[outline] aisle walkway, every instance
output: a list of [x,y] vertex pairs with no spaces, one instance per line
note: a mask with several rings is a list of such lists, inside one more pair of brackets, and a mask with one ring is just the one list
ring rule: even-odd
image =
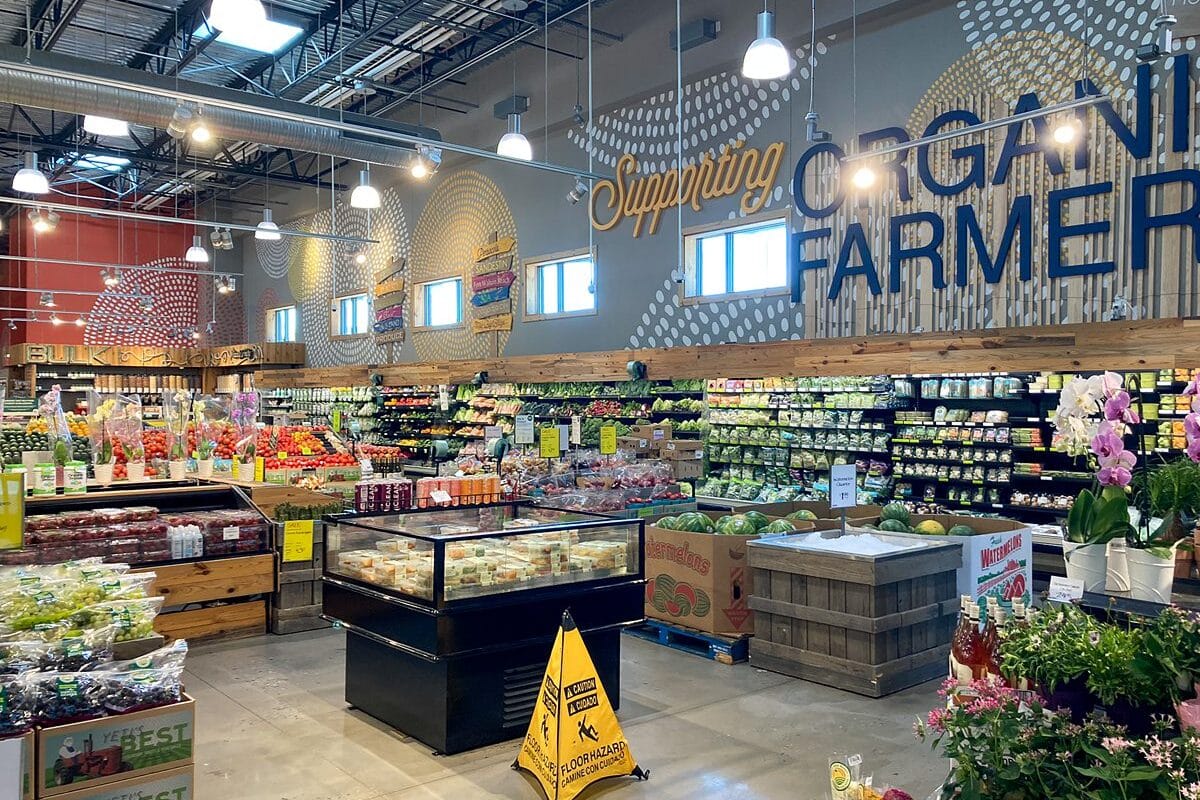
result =
[[[621,718],[636,758],[653,773],[650,783],[615,783],[590,797],[669,800],[819,800],[825,797],[825,761],[834,752],[861,752],[874,773],[905,787],[919,800],[944,776],[944,764],[911,736],[911,722],[935,700],[932,684],[877,702],[740,665],[728,667],[625,636]],[[539,800],[539,792],[509,768],[517,749],[517,741],[451,757],[434,757],[428,748],[345,706],[343,699],[344,635],[331,630],[283,637],[267,637],[192,648],[186,678],[188,691],[197,699],[199,736],[196,757],[197,797],[248,800]]]

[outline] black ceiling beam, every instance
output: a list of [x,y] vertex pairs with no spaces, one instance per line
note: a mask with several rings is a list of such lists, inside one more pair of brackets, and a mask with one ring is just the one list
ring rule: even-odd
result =
[[[183,30],[188,30],[190,22],[199,14],[210,0],[186,0],[181,7],[168,18],[153,36],[140,48],[141,52],[127,62],[127,66],[133,69],[146,69],[156,58],[160,59],[166,56],[179,31],[178,21],[183,23]],[[190,26],[194,32],[196,26]]]
[[43,20],[58,0],[35,0],[29,9],[28,28],[22,27],[14,36],[12,41],[15,46],[25,47],[29,40],[29,31],[37,31],[40,27]]

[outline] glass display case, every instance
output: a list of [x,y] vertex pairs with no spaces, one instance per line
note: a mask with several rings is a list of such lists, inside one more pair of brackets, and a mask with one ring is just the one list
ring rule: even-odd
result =
[[346,702],[447,755],[524,735],[564,609],[570,609],[609,697],[619,706],[621,629],[642,619],[645,587],[643,564],[643,522],[513,503],[384,514],[337,515],[326,518],[323,614],[346,630]]
[[472,507],[343,518],[327,531],[326,572],[411,599],[441,605],[449,602],[539,588],[591,582],[640,574],[640,523],[566,511],[519,505]]

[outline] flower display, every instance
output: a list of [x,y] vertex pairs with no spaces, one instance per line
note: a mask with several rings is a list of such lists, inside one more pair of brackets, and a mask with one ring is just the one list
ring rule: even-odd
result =
[[38,407],[39,415],[46,426],[55,465],[62,468],[71,458],[71,434],[69,425],[61,406],[61,388],[60,384],[54,384],[50,390],[40,398]]
[[239,461],[243,464],[254,464],[256,453],[256,431],[259,408],[259,396],[256,391],[235,393],[231,399],[229,415],[231,421],[238,430],[238,443]]
[[185,461],[187,457],[187,436],[188,424],[192,409],[191,392],[187,390],[167,390],[162,393],[162,411],[168,438],[168,457],[170,461]]
[[1184,418],[1184,425],[1186,437],[1186,455],[1194,461],[1200,463],[1200,372],[1197,372],[1182,394],[1192,397],[1189,414]]

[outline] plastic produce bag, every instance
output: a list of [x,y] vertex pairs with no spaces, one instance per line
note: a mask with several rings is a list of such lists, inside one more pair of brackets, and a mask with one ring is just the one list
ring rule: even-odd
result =
[[93,670],[111,664],[113,655],[112,648],[117,629],[112,625],[92,630],[73,630],[58,638],[31,638],[0,642],[0,674],[18,674],[29,671],[48,672],[72,672]]
[[166,599],[162,597],[155,597],[127,600],[117,600],[96,604],[84,609],[74,616],[74,620],[82,627],[92,629],[104,627],[110,625],[115,628],[114,640],[118,642],[135,640],[150,637],[154,632],[153,627],[154,621]]
[[167,434],[168,460],[176,462],[185,461],[187,457],[187,430],[192,409],[191,392],[187,390],[163,390],[162,395],[162,412]]
[[225,398],[209,395],[205,395],[196,399],[193,404],[192,416],[195,432],[195,457],[201,461],[212,460],[223,432],[231,427],[229,403]]
[[183,671],[182,659],[159,668],[136,669],[127,671],[110,671],[95,673],[100,677],[103,687],[102,691],[104,708],[110,713],[117,714],[130,713],[180,702],[182,698],[181,676]]
[[22,678],[7,676],[0,676],[0,738],[21,735],[33,729],[36,709],[36,685]]
[[167,645],[135,659],[111,663],[106,669],[113,672],[126,672],[150,669],[163,669],[174,666],[183,667],[189,647],[186,640],[179,639]]
[[35,710],[34,717],[36,724],[44,726],[57,725],[102,717],[107,715],[104,702],[106,687],[102,672],[79,672],[67,673],[51,672],[47,673],[32,673],[25,676],[24,681],[34,689]]
[[72,460],[71,434],[67,420],[61,406],[61,386],[55,383],[49,391],[41,397],[39,404],[39,415],[47,428],[47,434],[53,456],[53,460],[56,466],[62,467]]

